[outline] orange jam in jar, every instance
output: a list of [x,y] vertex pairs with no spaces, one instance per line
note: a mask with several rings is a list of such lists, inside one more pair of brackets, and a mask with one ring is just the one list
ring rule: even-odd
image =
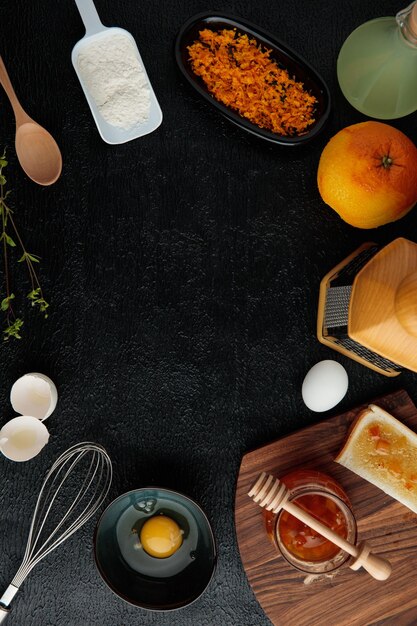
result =
[[[323,561],[335,557],[340,549],[308,526],[284,510],[279,518],[277,531],[283,543],[289,551],[299,558],[308,561]],[[312,514],[315,518],[330,528],[343,538],[347,539],[347,523],[346,518],[336,502],[329,497],[316,493],[311,493],[292,499],[298,506]]]
[[[334,544],[286,511],[282,510],[277,515],[265,510],[264,517],[267,531],[270,538],[286,560],[299,570],[315,574],[327,573],[336,570],[349,559],[349,555]],[[316,470],[298,470],[279,479],[290,489],[290,500],[308,512],[343,538],[351,542],[356,542],[356,523],[346,494],[334,479]]]

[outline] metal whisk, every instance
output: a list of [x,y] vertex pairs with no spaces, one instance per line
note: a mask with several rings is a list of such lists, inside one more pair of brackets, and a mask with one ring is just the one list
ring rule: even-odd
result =
[[5,618],[10,608],[11,601],[30,572],[43,558],[77,531],[86,522],[90,519],[103,503],[109,491],[112,479],[112,466],[110,458],[105,449],[94,443],[84,442],[72,446],[59,457],[48,471],[38,497],[30,527],[26,549],[22,563],[8,588],[0,599],[0,624]]

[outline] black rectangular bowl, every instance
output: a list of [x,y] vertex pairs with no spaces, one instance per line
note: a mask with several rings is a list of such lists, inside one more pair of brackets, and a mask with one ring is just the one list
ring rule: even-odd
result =
[[[329,115],[331,103],[329,90],[326,84],[319,74],[303,59],[287,46],[278,40],[271,34],[243,19],[238,20],[225,14],[210,14],[202,13],[191,17],[182,27],[176,39],[175,46],[175,58],[181,73],[193,88],[204,98],[230,121],[246,131],[272,143],[289,146],[303,145],[316,136],[322,129]],[[260,128],[214,98],[201,78],[193,72],[189,59],[189,53],[187,47],[193,44],[199,37],[199,31],[204,29],[218,31],[224,29],[237,29],[238,33],[248,35],[254,38],[264,47],[271,50],[271,58],[288,70],[290,76],[303,83],[305,90],[315,96],[317,103],[314,114],[315,121],[306,133],[290,137],[282,136],[265,129]]]

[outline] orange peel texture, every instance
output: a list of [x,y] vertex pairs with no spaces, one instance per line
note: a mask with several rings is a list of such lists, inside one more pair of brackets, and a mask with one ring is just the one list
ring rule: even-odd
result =
[[199,39],[188,47],[192,71],[203,80],[209,91],[218,101],[237,112],[243,117],[259,127],[284,136],[297,136],[305,134],[314,121],[314,110],[318,100],[304,89],[303,84],[290,77],[287,70],[280,67],[270,56],[272,50],[263,50],[256,40],[240,34],[234,29],[227,29],[217,32],[207,29],[199,31]]
[[399,219],[405,215],[417,202],[417,148],[405,134],[391,126],[380,122],[368,121],[344,128],[331,139],[323,150],[318,167],[317,179],[319,191],[324,202],[336,211],[344,221],[356,227],[366,229],[374,228]]

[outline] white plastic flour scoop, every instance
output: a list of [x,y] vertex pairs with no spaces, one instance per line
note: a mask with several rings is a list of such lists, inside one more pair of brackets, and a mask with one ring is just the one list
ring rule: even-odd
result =
[[162,123],[162,113],[148,77],[134,38],[128,31],[117,27],[107,28],[102,24],[92,0],[75,0],[86,29],[86,34],[74,47],[72,53],[72,61],[102,139],[109,144],[121,144],[152,132]]

